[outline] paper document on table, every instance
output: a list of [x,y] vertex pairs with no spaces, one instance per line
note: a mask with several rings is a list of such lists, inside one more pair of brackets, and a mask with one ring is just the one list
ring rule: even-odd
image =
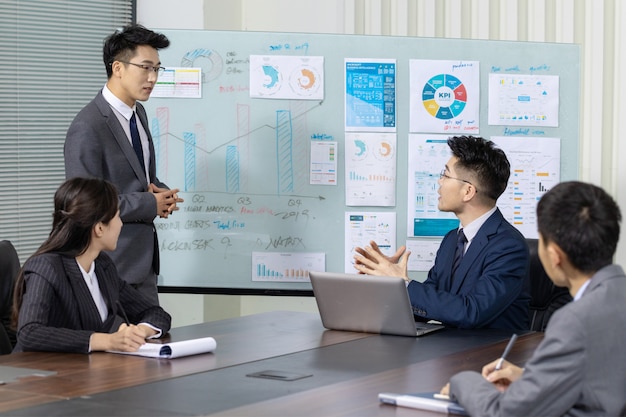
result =
[[148,357],[173,359],[174,358],[212,352],[216,349],[216,342],[214,338],[210,337],[204,337],[206,338],[201,338],[177,342],[173,342],[164,344],[154,343],[146,343],[140,347],[138,351],[132,352],[110,351],[108,352],[123,354]]
[[379,401],[384,404],[388,404],[398,406],[438,412],[446,414],[468,416],[468,415],[464,408],[455,401],[440,399],[440,396],[436,393],[430,392],[407,394],[390,393],[379,393]]

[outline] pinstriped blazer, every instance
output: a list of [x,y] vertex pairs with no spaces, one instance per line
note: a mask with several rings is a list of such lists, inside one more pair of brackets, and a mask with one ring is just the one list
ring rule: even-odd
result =
[[101,253],[95,261],[95,271],[100,289],[108,308],[108,318],[103,322],[80,270],[74,258],[55,253],[47,253],[30,258],[24,266],[25,290],[19,314],[17,330],[17,344],[13,352],[28,351],[52,351],[88,353],[90,335],[95,332],[109,333],[118,312],[117,301],[121,303],[131,323],[146,322],[160,329],[163,335],[169,331],[172,317],[160,307],[151,304],[145,297],[119,277],[115,265],[107,254]]

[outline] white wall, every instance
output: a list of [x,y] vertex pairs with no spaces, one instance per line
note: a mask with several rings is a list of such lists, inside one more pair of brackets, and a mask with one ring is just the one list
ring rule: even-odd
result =
[[[250,31],[306,32],[311,33],[344,33],[344,2],[335,0],[317,0],[313,1],[283,0],[266,1],[250,0],[243,0],[241,5],[242,17],[240,29]],[[221,0],[215,0],[206,2],[212,4],[221,3]]]
[[[138,0],[138,21],[152,28],[271,31],[411,36],[575,43],[582,45],[580,98],[581,118],[579,122],[581,154],[579,165],[580,179],[601,185],[615,197],[620,206],[626,211],[626,164],[620,160],[626,156],[626,140],[622,139],[621,121],[626,120],[626,31],[622,24],[626,19],[626,2],[621,0],[316,0]],[[246,314],[269,309],[299,309],[315,311],[314,300],[255,297],[235,297],[213,296],[204,298],[204,319],[209,320],[221,314]],[[617,253],[617,263],[626,264],[626,243],[623,230]],[[180,302],[178,296],[162,296],[163,304],[175,306]]]
[[204,0],[137,0],[137,23],[153,29],[204,29]]

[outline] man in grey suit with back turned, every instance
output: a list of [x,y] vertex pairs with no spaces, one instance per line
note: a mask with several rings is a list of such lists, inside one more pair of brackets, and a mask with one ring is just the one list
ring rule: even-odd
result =
[[169,46],[169,40],[163,35],[147,29],[140,25],[132,25],[114,33],[105,40],[103,51],[103,59],[108,79],[106,84],[96,97],[79,112],[68,129],[64,149],[66,178],[81,177],[94,177],[106,179],[118,188],[120,216],[124,224],[121,232],[116,250],[110,254],[122,278],[146,295],[150,301],[158,305],[157,276],[159,272],[159,252],[156,232],[153,221],[156,216],[167,218],[183,200],[177,197],[178,189],[170,189],[156,177],[155,152],[145,109],[138,101],[147,101],[162,69],[158,50]]
[[549,321],[544,338],[523,369],[506,361],[500,370],[496,370],[497,360],[483,367],[482,373],[467,371],[455,375],[442,392],[448,392],[473,416],[626,416],[626,335],[626,275],[621,267],[612,263],[620,233],[621,212],[615,201],[599,187],[581,182],[566,182],[557,185],[544,195],[537,205],[539,240],[539,257],[547,273],[556,285],[568,288],[574,301],[556,311]]

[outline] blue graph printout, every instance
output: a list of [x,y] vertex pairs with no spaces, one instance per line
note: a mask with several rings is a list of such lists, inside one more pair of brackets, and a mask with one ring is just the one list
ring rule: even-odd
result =
[[396,60],[380,60],[374,61],[370,60],[346,59],[345,64],[345,131],[371,131],[396,132]]
[[447,135],[425,134],[409,134],[408,204],[407,233],[408,237],[416,237],[421,236],[434,237],[443,236],[450,230],[458,227],[460,221],[453,213],[440,211],[438,207],[439,174],[449,160],[451,153],[447,143]]

